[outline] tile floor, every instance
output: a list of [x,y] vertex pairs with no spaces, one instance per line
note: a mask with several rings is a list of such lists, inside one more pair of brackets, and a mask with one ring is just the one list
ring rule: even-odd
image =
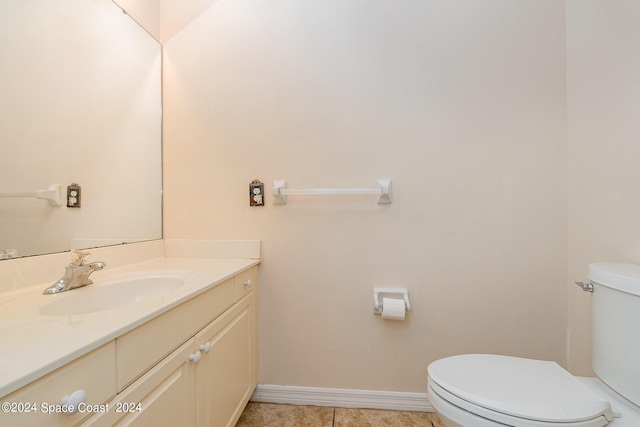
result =
[[434,413],[393,411],[387,410],[340,408],[312,406],[304,406],[250,402],[241,416],[235,427],[444,427]]

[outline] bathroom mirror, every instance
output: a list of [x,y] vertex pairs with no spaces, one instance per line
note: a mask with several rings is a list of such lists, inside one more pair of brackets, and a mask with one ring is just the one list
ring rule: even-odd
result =
[[[0,165],[0,258],[35,255],[162,238],[161,119],[161,46],[111,0],[0,0],[0,139],[2,146]],[[48,189],[53,183],[61,186],[61,206],[51,206],[48,201],[29,196],[11,197]],[[79,207],[67,207],[67,187],[73,184],[80,185]]]

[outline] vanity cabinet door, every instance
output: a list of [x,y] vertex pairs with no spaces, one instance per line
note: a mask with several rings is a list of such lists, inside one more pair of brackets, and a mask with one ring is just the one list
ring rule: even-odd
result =
[[137,426],[141,427],[154,426],[193,426],[195,422],[195,371],[197,362],[193,360],[196,352],[193,338],[177,349],[128,387],[113,400],[109,404],[107,410],[103,413],[97,414],[84,423],[83,427]]
[[216,427],[231,426],[235,424],[256,386],[254,364],[255,359],[254,308],[254,293],[250,293],[230,309],[195,336],[196,346],[203,353],[201,361],[196,367],[196,425],[202,427]]

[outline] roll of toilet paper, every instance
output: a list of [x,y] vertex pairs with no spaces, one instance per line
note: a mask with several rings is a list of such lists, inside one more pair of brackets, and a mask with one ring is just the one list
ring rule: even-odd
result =
[[388,298],[384,297],[381,317],[384,319],[395,320],[404,320],[405,316],[405,303],[404,299]]

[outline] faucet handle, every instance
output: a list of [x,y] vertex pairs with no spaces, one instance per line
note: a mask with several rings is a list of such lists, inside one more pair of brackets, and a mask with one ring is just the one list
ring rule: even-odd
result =
[[78,266],[79,266],[83,265],[86,259],[90,256],[90,252],[83,250],[76,250],[72,251],[72,264]]

